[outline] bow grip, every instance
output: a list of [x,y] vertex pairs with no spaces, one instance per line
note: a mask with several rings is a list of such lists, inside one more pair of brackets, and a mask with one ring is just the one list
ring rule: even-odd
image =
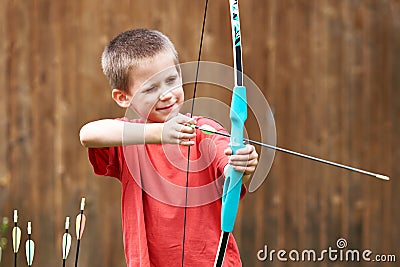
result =
[[[222,201],[221,228],[223,232],[232,232],[236,218],[238,209],[242,184],[242,180],[243,172],[236,171],[230,165],[228,168],[228,173],[224,183]],[[234,86],[230,113],[231,125],[231,130],[230,145],[232,150],[232,154],[235,154],[237,150],[244,147],[243,140],[244,124],[247,118],[247,111],[246,88],[243,86]]]

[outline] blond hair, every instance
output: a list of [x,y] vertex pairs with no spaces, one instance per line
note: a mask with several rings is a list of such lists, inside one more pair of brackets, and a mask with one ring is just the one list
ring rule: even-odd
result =
[[144,60],[151,58],[162,52],[171,52],[176,62],[174,63],[178,64],[178,55],[174,46],[167,36],[158,31],[145,29],[135,29],[123,32],[114,38],[105,48],[103,52],[101,61],[103,72],[107,77],[112,88],[116,88],[122,90],[127,91],[129,87],[129,70]]

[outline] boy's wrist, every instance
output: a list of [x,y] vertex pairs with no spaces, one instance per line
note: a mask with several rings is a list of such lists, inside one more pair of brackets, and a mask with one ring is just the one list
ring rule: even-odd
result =
[[163,123],[146,123],[145,125],[144,136],[146,145],[147,144],[158,144],[162,143],[162,139]]

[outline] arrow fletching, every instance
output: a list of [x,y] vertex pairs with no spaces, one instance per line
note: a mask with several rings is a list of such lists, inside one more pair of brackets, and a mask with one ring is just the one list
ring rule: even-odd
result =
[[81,213],[76,218],[76,236],[78,240],[80,240],[83,234],[86,222],[86,218],[85,214]]
[[63,236],[62,241],[62,254],[63,260],[66,260],[67,258],[71,247],[72,239],[71,235],[68,233],[70,220],[70,217],[66,217],[65,225],[65,229],[66,231]]
[[204,124],[200,126],[199,126],[192,124],[190,124],[186,125],[194,129],[198,129],[199,130],[205,134],[211,135],[214,134],[219,134],[219,132],[217,132],[215,128],[209,125],[205,124]]
[[205,134],[211,135],[216,133],[216,129],[209,125],[205,124],[199,127],[199,129]]
[[18,218],[18,211],[16,210],[14,210],[14,225],[12,232],[13,248],[13,252],[16,253],[18,252],[20,244],[21,238],[21,229],[17,226]]
[[15,253],[17,253],[19,249],[21,238],[21,229],[17,226],[15,226],[12,231],[13,247],[14,254]]
[[26,254],[27,262],[28,266],[32,266],[34,256],[34,252],[35,248],[34,241],[32,240],[27,240],[26,243]]
[[62,252],[64,261],[66,258],[67,260],[68,255],[70,251],[72,240],[72,238],[70,234],[68,233],[64,233],[62,241]]
[[32,266],[34,256],[35,246],[34,242],[35,241],[31,240],[31,233],[32,229],[31,226],[31,222],[28,222],[28,229],[27,227],[28,235],[28,239],[26,242],[26,257],[28,266]]
[[81,213],[77,215],[76,220],[76,235],[78,240],[82,239],[80,238],[82,237],[86,222],[86,217],[83,212],[84,212],[85,206],[85,198],[82,198],[81,203],[80,212]]

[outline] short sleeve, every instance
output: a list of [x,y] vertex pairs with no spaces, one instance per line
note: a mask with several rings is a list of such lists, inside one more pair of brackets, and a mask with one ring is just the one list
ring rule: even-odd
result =
[[121,175],[119,158],[118,147],[108,147],[104,148],[89,148],[88,151],[89,160],[93,167],[95,174],[103,176],[109,176],[121,179]]

